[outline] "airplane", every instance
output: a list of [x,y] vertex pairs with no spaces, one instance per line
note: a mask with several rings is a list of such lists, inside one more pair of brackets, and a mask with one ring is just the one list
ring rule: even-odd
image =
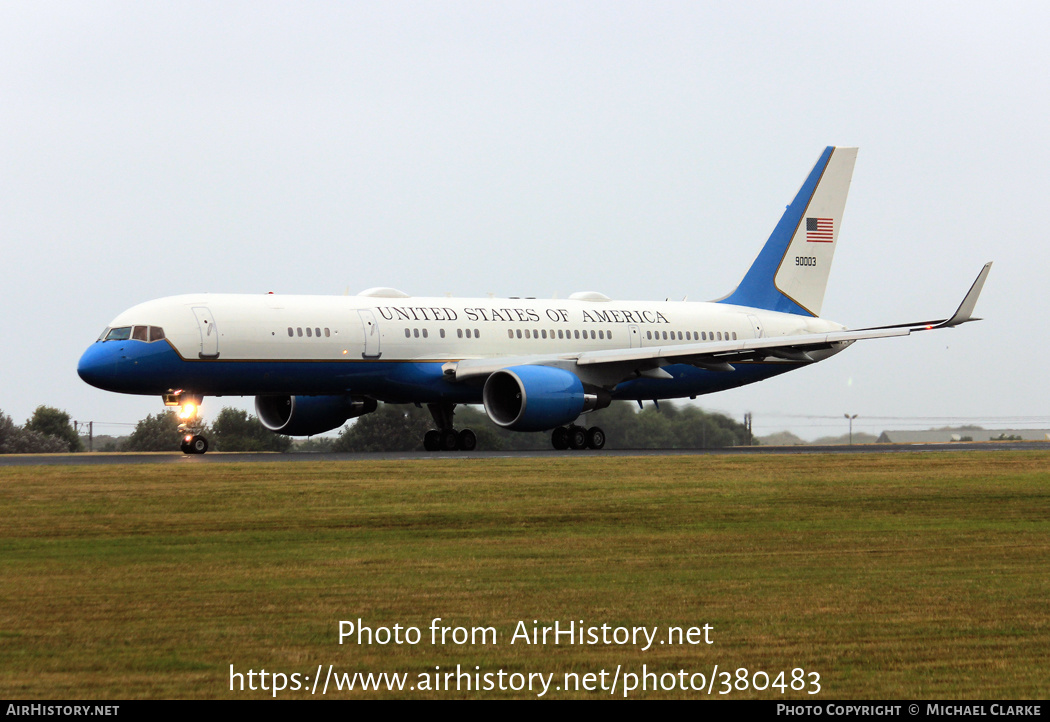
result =
[[86,383],[111,392],[162,396],[166,405],[180,407],[182,450],[189,455],[208,451],[198,412],[204,396],[255,396],[256,415],[269,431],[296,436],[316,435],[377,409],[378,402],[427,405],[436,425],[422,439],[425,450],[472,451],[478,442],[472,429],[455,429],[455,406],[480,403],[493,423],[516,432],[549,431],[554,449],[602,449],[606,441],[603,429],[579,423],[582,416],[618,400],[650,401],[697,396],[756,382],[830,358],[858,340],[902,336],[919,331],[954,327],[973,320],[973,310],[992,264],[985,264],[953,316],[943,319],[851,330],[820,315],[858,149],[830,146],[826,148],[736,289],[714,302],[617,301],[593,290],[570,295],[567,299],[414,297],[390,287],[372,287],[354,296],[192,294],[167,297],[137,305],[118,315],[81,357],[77,372]]

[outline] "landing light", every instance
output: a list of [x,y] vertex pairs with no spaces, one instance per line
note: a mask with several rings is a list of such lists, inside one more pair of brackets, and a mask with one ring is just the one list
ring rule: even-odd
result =
[[192,418],[196,415],[197,409],[196,404],[189,403],[184,405],[178,415],[180,419],[187,420]]
[[183,438],[186,443],[190,443],[192,440],[192,435],[187,435]]

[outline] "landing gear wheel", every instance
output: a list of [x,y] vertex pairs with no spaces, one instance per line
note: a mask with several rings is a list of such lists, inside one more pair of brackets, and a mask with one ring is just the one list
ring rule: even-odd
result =
[[180,446],[181,450],[184,454],[189,454],[193,453],[188,441],[182,441]]
[[191,453],[196,454],[204,454],[208,448],[208,441],[202,436],[196,435],[187,443]]
[[564,427],[556,427],[552,433],[551,440],[553,448],[560,451],[568,449],[569,445],[569,431]]
[[603,430],[599,427],[591,427],[586,433],[587,448],[598,450],[603,448],[606,441],[606,437]]
[[435,429],[428,430],[424,437],[423,443],[425,451],[438,451],[441,447],[441,441],[442,437],[441,432]]
[[469,429],[464,429],[458,432],[458,449],[462,451],[473,451],[477,445],[477,438],[475,432]]
[[458,443],[458,433],[452,429],[441,431],[440,448],[444,451],[453,451],[457,449]]
[[578,450],[586,448],[587,444],[587,431],[582,427],[574,425],[568,428],[568,439],[569,447],[574,450]]

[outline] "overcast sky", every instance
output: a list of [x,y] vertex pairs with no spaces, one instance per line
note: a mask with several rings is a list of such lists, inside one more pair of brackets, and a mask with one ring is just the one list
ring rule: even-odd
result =
[[[843,413],[859,414],[854,429],[914,428],[942,416],[999,426],[1050,426],[1046,331],[1050,166],[1050,6],[1045,3],[641,2],[44,2],[0,2],[0,297],[4,338],[0,408],[21,424],[39,404],[58,406],[80,420],[132,423],[163,408],[159,398],[115,395],[86,386],[75,373],[80,354],[119,311],[145,300],[189,291],[330,294],[388,285],[416,295],[564,297],[577,290],[597,290],[617,299],[715,299],[734,288],[826,144],[861,147],[822,313],[852,327],[950,316],[985,261],[996,261],[977,308],[983,322],[906,338],[861,342],[833,359],[751,387],[700,398],[701,405],[739,417],[752,411],[757,434],[790,428],[805,438],[847,431]],[[234,399],[205,401],[209,417]],[[99,426],[95,433],[127,433],[131,427]]]

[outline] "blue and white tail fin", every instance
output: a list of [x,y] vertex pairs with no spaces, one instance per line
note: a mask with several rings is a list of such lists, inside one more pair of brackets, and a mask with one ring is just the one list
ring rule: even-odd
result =
[[842,219],[858,148],[828,146],[781,219],[738,287],[718,302],[810,316],[819,316]]

